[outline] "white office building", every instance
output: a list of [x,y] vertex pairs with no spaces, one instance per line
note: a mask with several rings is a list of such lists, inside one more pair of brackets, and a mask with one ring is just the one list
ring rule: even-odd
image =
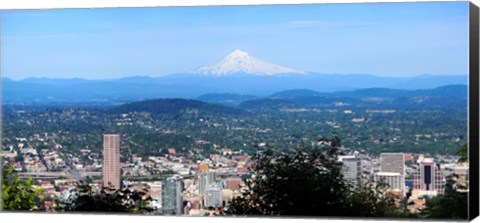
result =
[[339,157],[343,165],[342,172],[346,181],[347,181],[356,188],[362,187],[361,186],[363,182],[362,173],[363,173],[362,166],[362,160],[361,158],[357,158],[350,156],[346,156],[342,157]]
[[216,185],[215,184],[211,184],[205,191],[205,208],[214,207],[221,207],[223,206],[222,193],[221,189]]
[[403,193],[405,193],[405,154],[403,153],[381,153],[380,156],[380,172],[387,173],[398,173],[401,177],[400,176],[401,181],[400,184],[401,184],[400,188]]
[[403,178],[399,173],[383,172],[379,172],[375,174],[375,181],[377,184],[382,182],[387,184],[388,186],[388,190],[393,191],[403,191],[404,187],[402,184],[404,182]]

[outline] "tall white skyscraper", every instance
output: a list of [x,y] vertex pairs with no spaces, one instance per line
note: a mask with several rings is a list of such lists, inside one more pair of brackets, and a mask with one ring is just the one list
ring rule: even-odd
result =
[[106,187],[110,186],[116,189],[120,189],[121,185],[120,184],[120,136],[117,134],[104,134],[103,137],[103,186]]

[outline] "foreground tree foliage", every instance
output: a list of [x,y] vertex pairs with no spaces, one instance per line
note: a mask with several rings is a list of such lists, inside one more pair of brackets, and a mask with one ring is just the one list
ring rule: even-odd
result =
[[36,190],[33,186],[33,180],[29,179],[23,180],[18,177],[14,168],[6,164],[2,169],[3,184],[1,189],[3,194],[3,210],[12,211],[19,210],[23,211],[38,210],[43,209],[37,204],[40,196],[42,196],[43,192],[41,189]]
[[80,183],[67,199],[59,201],[57,203],[56,211],[61,212],[93,212],[116,213],[120,212],[129,213],[136,213],[147,214],[153,212],[153,208],[147,207],[151,199],[146,192],[133,190],[128,187],[118,190],[113,189],[109,187],[105,187],[96,192],[89,184]]
[[458,162],[463,163],[468,162],[468,144],[466,143],[461,147],[463,148],[458,149],[456,153],[456,155],[460,156],[460,158],[459,158]]
[[302,216],[353,216],[376,217],[389,217],[401,215],[393,200],[384,196],[382,185],[376,186],[367,183],[363,188],[356,189],[345,181],[342,174],[342,164],[336,160],[341,151],[341,140],[334,135],[332,139],[321,139],[325,146],[320,147],[296,149],[290,152],[277,154],[272,150],[267,150],[256,154],[253,158],[255,163],[251,168],[252,176],[246,182],[246,189],[240,197],[233,199],[224,214],[239,215],[279,215]]
[[[422,217],[439,219],[443,218],[458,219],[468,219],[468,185],[464,185],[457,183],[458,177],[455,173],[447,178],[447,183],[444,194],[431,198],[426,198],[426,207],[420,213]],[[465,143],[461,148],[457,150],[457,154],[461,157],[457,162],[468,162],[468,147]]]
[[426,218],[443,219],[447,218],[452,219],[468,219],[468,192],[462,191],[457,191],[456,189],[447,187],[444,195],[440,195],[432,198],[426,198],[426,207],[421,211],[420,215]]

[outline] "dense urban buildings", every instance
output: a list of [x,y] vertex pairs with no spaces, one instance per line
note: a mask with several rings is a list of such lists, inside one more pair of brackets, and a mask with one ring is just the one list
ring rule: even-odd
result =
[[[108,182],[114,186],[113,182],[119,182],[115,187],[120,187],[120,180],[135,190],[147,191],[152,200],[149,204],[158,214],[199,216],[216,214],[214,212],[226,207],[232,199],[240,195],[246,183],[241,179],[246,176],[253,161],[247,154],[239,153],[235,154],[222,152],[229,150],[224,148],[218,148],[219,154],[213,154],[200,160],[194,161],[184,154],[180,154],[169,149],[166,155],[143,157],[132,155],[122,164],[119,160],[120,136],[115,134],[105,134],[103,142],[103,157],[86,149],[81,150],[86,156],[97,157],[92,163],[82,163],[76,159],[62,159],[55,151],[36,151],[29,148],[22,149],[20,155],[24,156],[25,162],[39,165],[43,163],[37,161],[40,153],[49,166],[53,167],[64,162],[76,168],[81,177],[89,176],[92,180],[90,185],[97,189]],[[344,176],[356,189],[367,183],[376,183],[383,182],[389,186],[385,194],[392,197],[398,202],[402,202],[405,197],[411,205],[407,207],[410,212],[417,212],[425,207],[426,200],[424,196],[432,197],[443,193],[446,175],[458,174],[458,185],[468,185],[468,164],[457,163],[455,157],[443,156],[435,156],[435,159],[442,160],[442,165],[433,162],[434,158],[425,158],[425,154],[417,154],[383,153],[378,156],[369,155],[355,150],[351,150],[338,157],[338,161],[342,163]],[[55,179],[52,184],[47,180],[41,180],[40,186],[45,192],[45,196],[66,199],[78,180],[75,174],[62,172],[40,172],[39,168],[36,172],[23,172],[18,174],[23,177],[34,176],[40,179],[53,176],[66,177],[68,179]],[[405,181],[408,181],[408,188],[413,190],[410,196],[406,195]],[[47,202],[49,210],[53,210],[52,202]],[[404,163],[405,157],[409,157],[408,162]],[[112,175],[116,170],[118,175]],[[469,190],[462,187],[462,191]],[[417,157],[419,162],[414,161]],[[55,147],[60,148],[60,144]]]
[[[39,180],[39,186],[45,193],[45,197],[60,199],[66,199],[74,189],[76,181],[89,179],[89,184],[96,190],[109,184],[116,188],[120,188],[120,181],[134,190],[147,191],[152,200],[148,205],[155,210],[155,214],[202,216],[207,215],[215,215],[215,211],[223,209],[236,197],[240,196],[245,186],[244,179],[249,176],[250,167],[255,164],[250,153],[241,150],[233,151],[229,147],[217,145],[205,140],[192,141],[193,145],[180,148],[153,146],[149,155],[130,152],[136,145],[141,142],[148,146],[148,142],[157,142],[150,138],[140,141],[127,134],[120,143],[120,134],[104,134],[102,142],[98,132],[97,137],[99,140],[97,149],[86,146],[80,147],[76,153],[64,152],[69,144],[61,141],[61,137],[54,134],[36,134],[28,138],[16,138],[7,146],[19,149],[4,153],[13,167],[19,171],[18,175],[23,178],[33,177]],[[344,154],[337,158],[343,165],[342,173],[345,179],[358,189],[367,183],[385,182],[389,187],[384,195],[394,198],[398,205],[405,200],[413,204],[407,207],[410,212],[418,212],[427,205],[425,196],[431,197],[442,194],[446,183],[445,179],[455,173],[458,177],[457,186],[462,185],[468,186],[468,164],[458,163],[456,156],[416,153],[409,154],[397,153],[382,153],[378,156],[365,151],[343,147]],[[123,114],[116,120],[119,126],[130,125],[132,115]],[[175,137],[174,132],[168,129],[148,137],[167,136],[164,140]],[[54,204],[46,201],[45,206],[52,211]],[[143,119],[136,124],[149,127]],[[120,153],[126,154],[124,161],[120,162]],[[201,148],[212,148],[206,154]],[[219,123],[207,123],[211,126],[219,126]],[[456,190],[469,191],[464,186]],[[267,145],[258,143],[259,149]],[[38,146],[47,143],[49,148]],[[125,148],[120,151],[120,144]],[[254,131],[264,131],[262,128]],[[137,116],[146,115],[138,113]]]
[[120,183],[120,136],[117,134],[104,134],[103,137],[103,186],[110,186],[118,190],[121,186]]

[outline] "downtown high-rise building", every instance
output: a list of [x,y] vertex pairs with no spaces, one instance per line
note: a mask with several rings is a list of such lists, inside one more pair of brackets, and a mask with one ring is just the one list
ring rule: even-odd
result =
[[215,184],[212,184],[208,186],[205,191],[205,206],[206,208],[213,207],[223,207],[222,192],[219,186]]
[[183,197],[184,185],[183,178],[179,176],[174,176],[162,181],[162,191],[161,196],[162,204],[161,213],[169,215],[182,215],[184,212],[184,206]]
[[199,195],[203,196],[205,195],[205,191],[208,186],[215,183],[215,173],[213,172],[204,172],[198,174],[198,185]]
[[342,172],[345,180],[349,182],[350,184],[356,188],[360,188],[362,186],[363,182],[363,171],[362,160],[361,158],[351,157],[346,156],[344,157],[340,157],[340,161],[341,161],[343,165]]
[[417,170],[414,174],[414,189],[419,191],[422,195],[431,195],[435,196],[444,193],[445,178],[439,166],[434,162],[432,158],[426,158],[421,161],[420,162]]
[[120,181],[120,136],[117,134],[104,134],[103,137],[103,187],[111,187],[115,189],[120,189],[121,186]]
[[380,156],[380,172],[383,172],[398,173],[403,176],[405,175],[405,155],[402,153],[381,153]]
[[405,187],[401,184],[405,182],[404,181],[403,177],[398,173],[386,172],[379,172],[375,174],[375,181],[376,183],[380,183],[382,182],[388,185],[388,190],[391,191],[402,191],[404,188]]
[[[399,188],[403,193],[407,192],[405,190],[405,154],[403,153],[381,153],[380,156],[380,172],[382,172],[384,176],[390,175],[389,179],[390,178],[400,179],[400,188]],[[393,177],[394,173],[398,173],[401,177]],[[396,187],[398,186],[390,185],[391,189],[392,187],[396,189],[398,188]],[[397,185],[396,182],[395,185]]]

